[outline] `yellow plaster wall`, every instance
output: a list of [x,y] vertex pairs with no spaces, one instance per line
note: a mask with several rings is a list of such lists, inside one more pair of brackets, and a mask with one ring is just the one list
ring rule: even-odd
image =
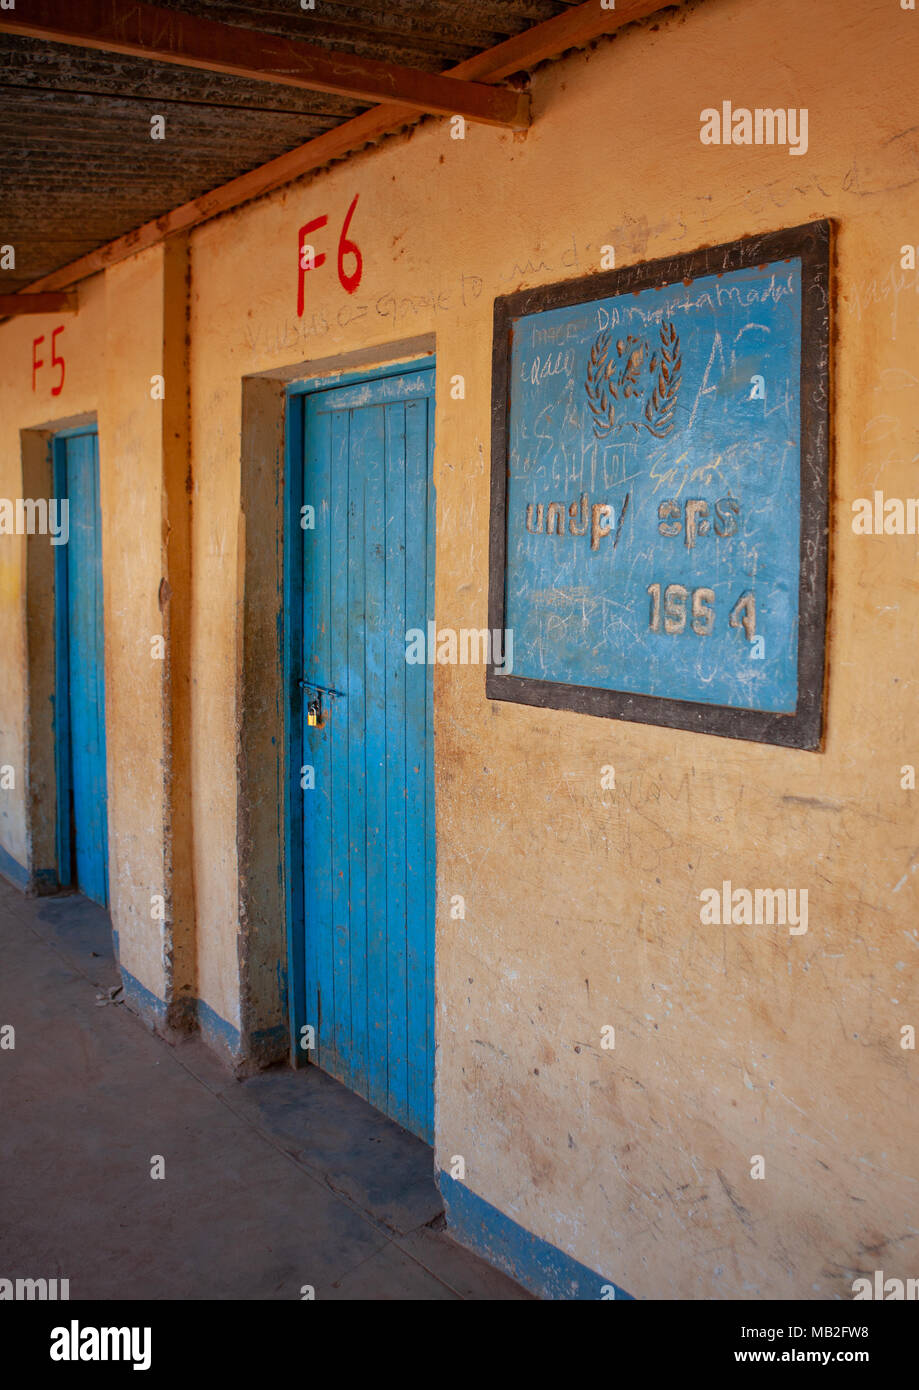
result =
[[[13,500],[23,496],[21,430],[41,427],[97,411],[105,364],[105,285],[101,275],[81,285],[79,314],[40,314],[7,321],[0,328],[0,496]],[[0,545],[0,763],[15,768],[15,789],[0,790],[0,844],[22,869],[28,869],[25,773],[27,722],[25,619],[26,537],[2,535]],[[64,381],[58,396],[51,393],[60,381],[60,369],[51,365],[53,332],[63,324],[65,331],[57,336],[55,353],[64,357]],[[33,391],[33,341],[44,337],[35,354],[46,363],[36,373]]]
[[106,651],[106,706],[111,910],[123,967],[161,1001],[166,995],[168,966],[164,950],[163,922],[151,915],[151,896],[168,896],[164,868],[164,836],[168,831],[164,793],[164,662],[151,657],[151,637],[164,632],[159,600],[163,566],[163,404],[151,396],[151,377],[163,373],[163,250],[161,245],[106,272],[108,341],[104,401],[99,415]]
[[[437,336],[437,624],[486,626],[492,304],[495,295],[596,270],[600,245],[614,244],[620,265],[829,216],[838,222],[834,352],[836,466],[826,751],[809,754],[485,700],[481,668],[435,668],[438,880],[436,1153],[440,1167],[463,1154],[469,1187],[520,1223],[641,1297],[848,1297],[857,1271],[916,1276],[916,1055],[899,1048],[900,1026],[916,1022],[916,794],[900,790],[900,765],[918,760],[911,640],[917,618],[916,537],[853,537],[850,501],[873,490],[913,496],[919,422],[919,278],[898,268],[901,244],[919,239],[919,144],[913,107],[919,18],[891,0],[778,0],[770,5],[710,0],[542,70],[533,80],[536,125],[523,137],[471,125],[461,142],[438,120],[201,228],[191,235],[192,621],[192,792],[198,993],[226,1021],[238,1023],[236,777],[242,534],[239,503],[241,377],[375,347],[433,331]],[[160,437],[145,391],[156,360],[156,252],[107,272],[108,335],[74,363],[67,414],[101,405],[114,903],[126,966],[157,993],[159,942],[143,918],[161,850],[160,695],[144,666],[160,577]],[[771,927],[701,927],[698,893],[727,877],[736,884],[808,888],[810,931],[794,939]],[[702,147],[698,113],[727,98],[736,105],[808,107],[810,151],[799,159],[782,148]],[[3,495],[15,495],[19,427],[57,417],[28,397],[32,322],[0,326],[3,359],[23,364],[0,412]],[[8,652],[23,651],[19,542],[0,553],[0,619]],[[0,754],[12,761],[23,740],[22,660],[0,676]],[[350,230],[365,260],[360,288],[348,297],[334,273],[338,232],[354,193],[361,195]],[[321,213],[330,221],[314,238],[327,263],[307,276],[307,311],[296,316],[297,227]],[[24,832],[16,800],[0,836],[14,853]],[[448,917],[454,893],[466,897],[465,922]],[[616,790],[600,790],[600,768],[614,764]],[[450,377],[465,376],[465,400],[450,399]],[[754,1154],[765,1156],[766,1180],[749,1178]],[[615,1051],[599,1048],[604,1025],[616,1027]]]
[[[448,627],[486,625],[491,318],[494,295],[596,269],[601,244],[615,245],[619,265],[824,217],[838,218],[836,488],[827,751],[818,755],[485,701],[481,669],[436,668],[437,866],[437,1162],[464,1155],[470,1187],[525,1226],[642,1297],[848,1297],[858,1268],[916,1273],[916,1055],[899,1049],[900,1025],[916,1020],[915,801],[899,787],[900,766],[917,756],[909,637],[916,620],[915,538],[854,538],[848,520],[851,500],[877,486],[908,496],[919,421],[917,278],[898,269],[900,245],[919,235],[919,151],[912,100],[919,19],[882,0],[751,5],[713,0],[539,72],[533,84],[537,122],[524,139],[474,126],[460,143],[437,121],[192,234],[192,368],[196,605],[196,838],[201,994],[228,1017],[236,994],[233,829],[240,395],[242,375],[437,332],[437,623]],[[738,884],[808,887],[811,929],[795,939],[774,928],[702,928],[698,893],[726,877]],[[729,98],[737,105],[809,107],[809,152],[800,158],[781,148],[703,148],[700,109]],[[322,213],[330,222],[314,238],[329,260],[307,277],[307,313],[296,317],[296,229]],[[338,229],[355,192],[361,197],[350,229],[364,256],[363,282],[350,298],[334,274]],[[466,921],[448,919],[451,894],[465,895]],[[615,764],[616,791],[600,791],[600,768]],[[464,374],[466,400],[450,400],[449,379]],[[599,1048],[603,1025],[616,1027],[616,1051]],[[766,1180],[750,1179],[752,1155],[766,1157]]]
[[[150,636],[162,631],[158,600],[162,566],[162,404],[150,397],[151,376],[163,370],[163,249],[159,247],[80,284],[77,314],[31,316],[10,321],[0,327],[0,496],[22,496],[20,430],[41,426],[52,430],[88,414],[98,416],[104,601],[110,908],[123,966],[161,1000],[167,985],[162,923],[151,917],[151,894],[164,894],[163,662],[151,660]],[[27,688],[24,617],[25,537],[0,537],[0,760],[17,768],[16,791],[0,792],[0,844],[24,868],[28,853],[23,767],[27,736]],[[51,333],[63,323],[55,348],[66,364],[61,394],[51,395],[60,373],[51,366]],[[32,342],[42,333],[46,338],[37,351],[44,360],[32,390]]]

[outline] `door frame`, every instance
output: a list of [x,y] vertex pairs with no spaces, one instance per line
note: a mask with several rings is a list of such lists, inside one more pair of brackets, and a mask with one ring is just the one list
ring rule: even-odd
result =
[[[70,822],[72,785],[72,759],[70,713],[70,689],[68,540],[68,545],[56,547],[54,559],[54,757],[56,787],[56,818],[55,835],[58,885],[62,888],[78,887],[73,878],[73,847]],[[54,498],[69,497],[67,470],[66,443],[73,438],[95,436],[97,481],[99,470],[99,443],[98,428],[94,423],[56,431],[51,439],[52,485]],[[108,911],[110,900],[108,838],[108,798],[107,751],[105,733],[105,709],[102,705],[102,748],[106,761],[105,772],[106,776],[104,856],[105,907]],[[101,562],[101,531],[100,527],[100,575],[104,584]],[[103,623],[103,683],[104,687],[104,627]]]
[[[285,452],[283,602],[283,650],[284,730],[288,761],[286,812],[284,816],[287,966],[287,994],[291,1065],[296,1067],[309,1065],[309,1054],[300,1046],[301,1028],[310,1023],[318,1029],[318,1021],[306,1018],[306,928],[304,895],[303,802],[300,781],[303,751],[302,722],[302,692],[298,683],[304,669],[303,632],[303,577],[302,546],[290,543],[300,535],[300,511],[303,501],[305,397],[317,393],[432,369],[436,367],[436,354],[431,353],[377,367],[306,378],[289,383],[285,389]],[[436,571],[436,498],[433,475],[429,479],[430,504],[435,510],[433,532],[435,575]],[[431,758],[434,754],[432,722]]]

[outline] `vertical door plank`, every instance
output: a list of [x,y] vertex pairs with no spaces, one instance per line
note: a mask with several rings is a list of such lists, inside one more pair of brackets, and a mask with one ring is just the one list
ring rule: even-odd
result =
[[[407,1006],[408,1107],[416,1119],[426,1112],[430,1080],[428,1054],[428,1017],[426,951],[428,933],[426,813],[426,714],[429,665],[406,665],[406,787],[408,811],[406,833],[406,917],[408,989]],[[410,614],[428,614],[427,533],[427,402],[422,400],[405,403],[407,476],[406,489],[406,530],[408,538],[406,610]]]
[[385,651],[386,541],[385,482],[390,464],[386,449],[384,406],[370,405],[355,413],[362,425],[356,432],[354,462],[364,479],[365,593],[364,632],[365,702],[364,759],[366,810],[366,963],[368,1099],[377,1107],[386,1109],[388,1093],[388,1047],[386,973],[387,910],[386,877],[386,796],[385,792],[387,721]]
[[349,452],[347,606],[348,696],[347,700],[349,788],[348,853],[350,868],[351,1087],[368,1098],[367,1051],[367,791],[367,755],[366,740],[367,710],[366,628],[367,610],[367,469],[372,460],[372,412],[357,410],[351,412],[351,444]]
[[331,1019],[331,1039],[337,1066],[333,1073],[351,1086],[351,942],[350,931],[351,891],[349,843],[351,772],[349,750],[353,700],[360,699],[360,689],[352,688],[349,640],[349,576],[350,572],[349,483],[350,413],[338,410],[332,415],[331,464],[331,604],[328,618],[332,668],[338,677],[333,687],[346,693],[329,721],[326,734],[330,744],[332,813],[331,822],[332,926],[331,946],[333,983]]
[[[435,966],[436,878],[436,851],[433,666],[426,667],[424,750],[425,754],[425,930],[424,934],[425,974],[424,990],[426,1011],[425,1080],[419,1100],[421,1131],[432,1145],[434,1140],[435,1052],[435,1011],[436,989]],[[435,612],[435,573],[436,505],[433,483],[435,401],[432,393],[426,401],[427,446],[424,464],[426,535],[425,568],[426,583],[425,613],[433,621]]]
[[[302,691],[302,705],[304,763],[314,767],[315,784],[313,791],[300,791],[303,808],[304,848],[303,852],[307,1023],[316,1028],[316,1062],[334,1072],[338,1063],[327,1041],[333,1016],[332,913],[332,745],[323,732],[307,725],[308,691]],[[303,503],[314,508],[314,529],[300,529],[303,552],[303,584],[302,607],[304,635],[303,652],[305,678],[333,686],[330,626],[332,560],[330,455],[331,451],[331,416],[307,408],[304,435],[306,458]]]
[[388,1002],[389,1102],[388,1112],[403,1125],[409,1125],[407,1038],[406,851],[407,792],[405,774],[405,741],[406,514],[405,407],[403,401],[386,405],[386,631],[387,727],[385,816],[387,828],[386,885],[388,929],[386,969]]

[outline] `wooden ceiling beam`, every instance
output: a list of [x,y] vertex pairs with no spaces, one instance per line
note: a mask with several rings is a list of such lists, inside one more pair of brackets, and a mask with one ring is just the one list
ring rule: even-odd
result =
[[602,9],[600,0],[587,0],[481,53],[450,69],[450,75],[482,80],[498,81],[515,72],[532,67],[544,60],[557,57],[568,49],[582,47],[627,25],[649,17],[662,10],[679,8],[685,0],[615,0],[615,10]]
[[467,120],[522,130],[529,124],[529,99],[526,94],[368,58],[158,7],[137,0],[23,0],[16,8],[0,10],[0,29],[14,34],[164,62],[288,86],[331,93],[370,103],[396,101],[423,113],[464,116]]
[[7,316],[56,312],[77,312],[77,293],[48,292],[42,293],[23,292],[14,294],[0,294],[0,316]]
[[[63,289],[141,251],[203,223],[220,214],[266,194],[361,148],[371,141],[398,130],[419,117],[417,111],[405,105],[382,104],[340,125],[299,147],[147,223],[30,284],[27,291]],[[449,75],[479,81],[498,81],[533,64],[600,37],[661,10],[678,8],[683,0],[617,0],[616,10],[602,10],[598,0],[587,1],[453,67]]]

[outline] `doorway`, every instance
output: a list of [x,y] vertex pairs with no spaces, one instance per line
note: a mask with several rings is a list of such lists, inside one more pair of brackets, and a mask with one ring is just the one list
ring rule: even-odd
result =
[[68,540],[55,553],[55,747],[57,782],[57,847],[58,879],[61,886],[74,886],[98,904],[108,906],[107,785],[106,773],[103,604],[98,439],[95,429],[60,432],[53,440],[54,493],[57,498],[68,503]]
[[434,369],[425,364],[289,397],[290,534],[293,556],[288,595],[292,746],[298,749],[299,783],[292,778],[293,950],[294,1029],[310,1024],[316,1030],[311,1060],[412,1132],[433,1143],[435,865],[432,667],[406,662],[406,632],[434,620],[434,498],[433,493]]

